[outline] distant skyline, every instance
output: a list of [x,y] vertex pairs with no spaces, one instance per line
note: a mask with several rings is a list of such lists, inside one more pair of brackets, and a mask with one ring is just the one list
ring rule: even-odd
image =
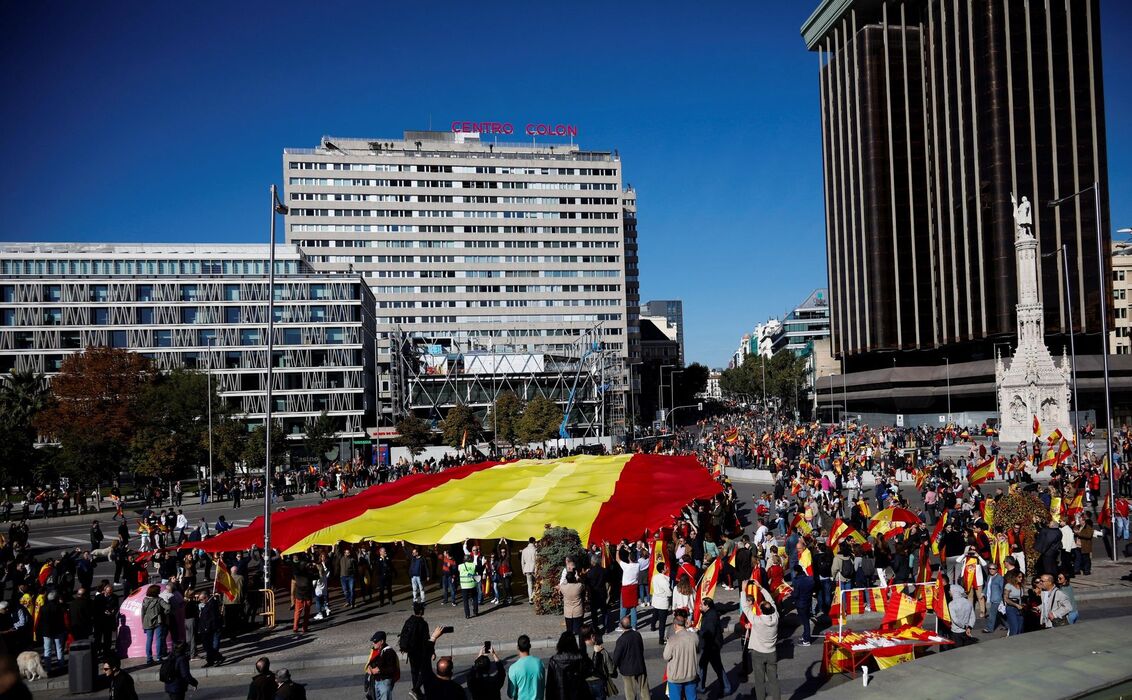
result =
[[[816,55],[806,51],[798,30],[818,0],[788,3],[766,3],[543,6],[500,4],[442,12],[443,5],[411,6],[337,2],[309,3],[164,5],[144,2],[78,3],[5,3],[0,9],[0,67],[2,71],[0,200],[3,241],[196,242],[266,242],[268,185],[282,182],[282,149],[316,146],[323,135],[396,138],[406,129],[447,129],[452,120],[570,123],[578,126],[582,147],[620,151],[625,181],[638,191],[642,299],[683,299],[687,361],[724,367],[742,334],[770,316],[781,316],[817,288],[827,286]],[[1112,228],[1132,227],[1132,70],[1122,48],[1132,26],[1132,4],[1102,0],[1101,11]]]

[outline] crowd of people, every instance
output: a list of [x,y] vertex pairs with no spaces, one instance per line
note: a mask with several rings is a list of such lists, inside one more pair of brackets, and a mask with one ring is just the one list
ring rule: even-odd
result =
[[[547,663],[534,659],[519,638],[520,661],[505,670],[492,649],[484,649],[467,678],[472,697],[496,697],[505,684],[514,698],[607,697],[620,674],[627,695],[647,694],[642,632],[652,631],[663,652],[671,697],[692,697],[713,670],[725,695],[733,686],[719,659],[725,635],[712,595],[704,595],[704,573],[714,572],[723,591],[737,591],[744,628],[742,677],[754,679],[756,697],[775,696],[779,621],[792,619],[800,629],[799,647],[814,643],[814,623],[834,625],[850,612],[842,604],[844,591],[934,582],[947,612],[942,634],[960,646],[1002,627],[1012,636],[1078,621],[1073,578],[1091,575],[1094,543],[1128,540],[1128,500],[1106,495],[1107,467],[1121,486],[1129,483],[1121,453],[1109,468],[1088,443],[1043,468],[1044,442],[1006,451],[979,428],[878,428],[809,424],[743,411],[708,420],[635,449],[697,456],[722,484],[716,498],[689,503],[666,528],[617,545],[603,544],[563,563],[556,591],[563,601],[565,632]],[[207,666],[226,662],[220,646],[246,632],[262,611],[265,564],[281,600],[290,601],[292,634],[304,635],[340,610],[363,604],[392,605],[395,586],[405,586],[420,618],[430,591],[438,592],[441,605],[462,606],[466,619],[476,618],[485,606],[532,602],[537,542],[469,541],[448,547],[368,542],[320,547],[287,558],[258,548],[212,555],[193,544],[232,527],[225,519],[190,521],[180,504],[184,491],[175,483],[166,509],[158,492],[136,517],[115,514],[117,536],[105,536],[97,520],[90,525],[90,546],[40,560],[30,553],[26,520],[13,521],[1,548],[0,631],[9,649],[41,648],[45,665],[62,664],[67,640],[90,638],[108,676],[124,677],[114,638],[121,627],[120,602],[136,588],[145,589],[142,610],[147,662],[163,665],[186,688],[192,673],[179,674],[180,660],[203,655]],[[319,491],[325,498],[346,497],[356,488],[419,473],[432,473],[477,460],[479,455],[457,455],[383,468],[356,460],[324,471],[284,473],[272,487],[280,495]],[[447,698],[454,678],[451,660],[431,666],[423,650],[442,633],[415,624],[402,630],[400,648],[412,668],[413,689]],[[372,698],[388,697],[396,678],[379,632],[366,676]],[[774,483],[748,503],[740,502],[726,475],[729,469],[766,468]],[[1015,493],[1032,494],[1050,516],[1004,525],[996,516]],[[216,496],[234,501],[262,496],[262,482],[219,480]],[[878,527],[872,515],[895,507],[914,516]],[[971,473],[988,464],[1005,483],[991,490]],[[94,564],[103,558],[114,563],[114,577],[94,582]],[[504,456],[554,457],[554,448]],[[618,637],[611,653],[602,644],[605,636]],[[1125,430],[1116,441],[1123,451],[1129,435]]]

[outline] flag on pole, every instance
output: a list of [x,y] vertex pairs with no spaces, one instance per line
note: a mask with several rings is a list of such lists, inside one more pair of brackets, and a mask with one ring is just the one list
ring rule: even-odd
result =
[[796,530],[805,535],[811,534],[813,530],[811,525],[805,519],[803,513],[798,512],[791,521],[790,525],[791,531]]
[[827,545],[832,549],[836,549],[843,540],[850,539],[860,544],[865,544],[867,540],[863,534],[855,528],[839,518],[834,521],[831,527],[827,540]]
[[724,441],[730,444],[733,444],[737,442],[739,437],[739,432],[738,428],[734,428],[726,433],[724,436]]
[[937,578],[935,589],[933,604],[933,611],[941,622],[948,626],[952,625],[946,597],[946,589],[942,575]]
[[239,591],[235,582],[228,571],[225,565],[221,564],[216,569],[214,580],[214,592],[218,593],[224,596],[228,601],[233,602],[237,599]]
[[1047,438],[1047,442],[1050,446],[1054,446],[1059,444],[1064,438],[1063,434],[1059,428],[1055,428],[1049,435]]
[[1038,417],[1034,414],[1032,424],[1032,430],[1035,440],[1040,439],[1041,435],[1041,424]]
[[1056,451],[1052,447],[1045,451],[1044,456],[1039,462],[1038,467],[1038,471],[1040,472],[1047,468],[1054,468],[1058,463]]
[[944,511],[942,515],[937,521],[931,535],[931,543],[932,553],[938,555],[940,552],[940,545],[948,517],[948,512]]
[[1084,510],[1083,497],[1083,491],[1078,491],[1076,495],[1071,499],[1065,510],[1066,519],[1072,519],[1077,514]]
[[899,587],[894,587],[884,604],[883,609],[884,615],[881,623],[881,627],[899,627],[911,624],[919,627],[927,610],[926,600],[905,594]]
[[699,612],[702,602],[705,598],[714,598],[720,570],[720,561],[717,557],[708,566],[701,577],[696,589],[695,608],[692,612],[693,620],[694,625],[699,619]]
[[968,478],[969,484],[974,487],[987,481],[993,474],[995,461],[992,456],[978,464],[976,468],[969,473]]

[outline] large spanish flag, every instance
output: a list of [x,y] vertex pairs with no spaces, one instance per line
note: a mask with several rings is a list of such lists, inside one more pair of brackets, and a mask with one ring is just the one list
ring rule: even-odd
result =
[[[433,474],[414,475],[371,488],[355,496],[276,514],[272,519],[272,545],[286,554],[302,551],[313,545],[334,545],[341,541],[406,541],[418,544],[444,544],[473,539],[507,538],[517,541],[540,536],[546,524],[576,529],[585,544],[640,538],[644,531],[672,525],[673,515],[691,500],[713,497],[721,488],[693,456],[642,455],[580,455],[551,460],[523,460],[505,463],[488,462],[452,468]],[[209,551],[232,551],[262,544],[262,517],[247,526],[194,545]]]

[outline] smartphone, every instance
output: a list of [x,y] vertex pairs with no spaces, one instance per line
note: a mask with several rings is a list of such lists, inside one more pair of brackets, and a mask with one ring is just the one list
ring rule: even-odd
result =
[[449,634],[454,632],[454,627],[452,626],[444,626],[446,627],[442,627],[442,633]]
[[490,654],[492,649],[492,641],[488,640],[484,642],[484,653]]

